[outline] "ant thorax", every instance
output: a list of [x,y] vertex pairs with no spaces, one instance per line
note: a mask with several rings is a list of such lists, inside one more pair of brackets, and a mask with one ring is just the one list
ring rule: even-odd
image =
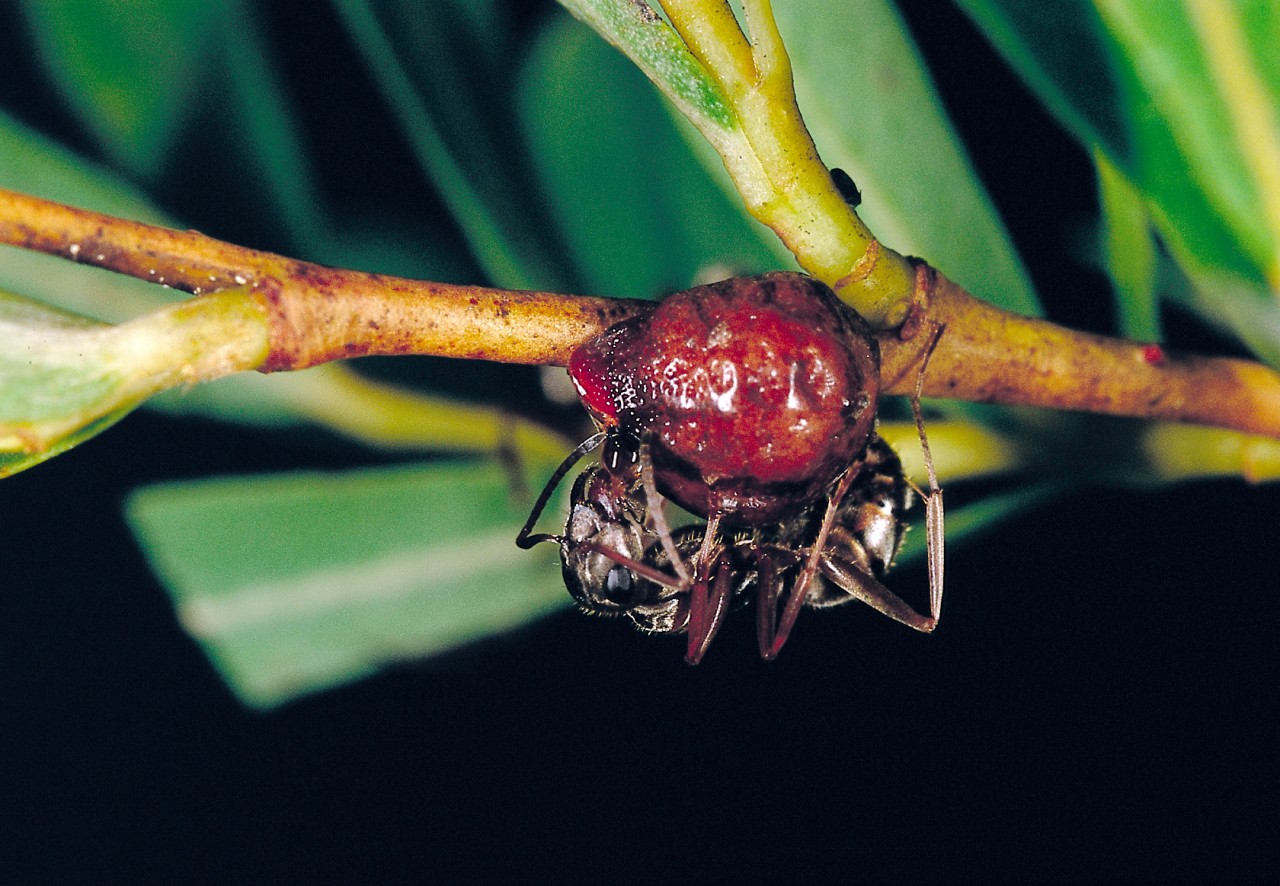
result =
[[[760,652],[768,660],[778,655],[802,606],[826,607],[857,599],[918,630],[932,631],[940,605],[941,552],[931,563],[931,616],[922,616],[880,583],[902,541],[912,495],[896,455],[874,432],[879,379],[878,351],[873,334],[822,284],[802,275],[776,273],[699,287],[670,297],[647,316],[620,323],[575,351],[568,368],[585,405],[603,431],[581,444],[553,475],[516,541],[524,548],[549,539],[559,544],[565,584],[581,608],[592,613],[624,615],[647,633],[688,633],[687,662],[699,662],[733,604],[755,599]],[[556,486],[577,460],[602,444],[601,462],[584,470],[572,486],[568,519],[562,535],[534,534],[531,529]],[[666,511],[668,499],[706,521],[669,530]],[[930,496],[930,542],[941,535],[940,497],[936,488]]]

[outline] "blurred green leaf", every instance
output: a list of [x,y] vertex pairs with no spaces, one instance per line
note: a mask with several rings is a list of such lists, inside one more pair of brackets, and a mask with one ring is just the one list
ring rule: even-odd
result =
[[799,105],[824,161],[849,173],[864,195],[859,212],[881,241],[901,252],[923,256],[941,271],[983,299],[1020,314],[1039,314],[1039,307],[1027,273],[944,112],[903,23],[888,0],[866,0],[853,7],[845,0],[811,0],[773,5],[778,24],[791,56]]
[[300,123],[282,84],[254,4],[246,0],[221,0],[229,14],[219,17],[215,44],[221,52],[204,60],[205,66],[225,73],[205,88],[224,94],[230,124],[238,135],[230,143],[245,169],[259,171],[262,184],[256,191],[277,208],[282,227],[288,232],[288,242],[296,245],[299,252],[322,260],[332,238],[327,213],[320,197]]
[[[1126,95],[1128,116],[1140,127],[1158,119],[1171,135],[1173,144],[1140,142],[1136,162],[1136,181],[1148,188],[1180,167],[1205,195],[1215,215],[1231,230],[1238,249],[1245,253],[1221,269],[1239,274],[1251,269],[1261,278],[1277,262],[1277,235],[1269,227],[1265,203],[1247,157],[1249,149],[1231,113],[1233,83],[1223,82],[1209,57],[1211,34],[1198,33],[1186,3],[1155,4],[1129,0],[1099,0],[1100,14],[1122,57],[1132,70],[1137,89]],[[1274,115],[1280,100],[1280,80],[1260,84],[1266,91],[1264,111]],[[1280,45],[1280,28],[1268,33],[1270,54]],[[1242,55],[1235,64],[1259,70],[1252,56]],[[1233,16],[1220,27],[1233,28],[1241,23]],[[1170,220],[1180,228],[1184,218],[1172,215]],[[1242,47],[1251,42],[1239,33]],[[1238,5],[1224,2],[1223,10]]]
[[267,352],[267,317],[244,290],[229,290],[169,306],[117,326],[92,323],[0,290],[0,450],[38,458],[5,459],[10,472],[37,462],[90,436],[89,429],[100,430],[152,394],[179,384],[195,382],[258,366]]
[[708,177],[642,74],[628,61],[596,37],[585,25],[562,15],[545,27],[524,68],[519,98],[522,124],[531,156],[556,222],[588,289],[611,296],[649,298],[693,285],[703,271],[718,267],[721,276],[760,272],[790,260],[774,234],[747,217],[737,197],[732,201]]
[[219,0],[131,0],[127,3],[85,2],[78,0],[22,0],[28,25],[43,61],[66,100],[112,158],[138,176],[153,174],[171,147],[193,95],[199,90],[206,65],[202,59],[214,21],[225,11]]
[[1130,125],[1124,113],[1123,95],[1124,86],[1112,63],[1112,50],[1091,0],[1056,0],[1052,3],[1037,3],[1024,0],[955,0],[1048,108],[1084,145],[1101,147],[1113,159],[1128,169],[1131,156]]
[[1280,367],[1280,303],[1259,293],[1254,283],[1236,278],[1226,274],[1200,271],[1189,276],[1193,286],[1174,288],[1169,294],[1181,304],[1207,317],[1216,325],[1234,334],[1259,359],[1275,367]]
[[[0,109],[0,186],[136,220],[167,225],[166,217],[139,192],[120,177],[30,129]],[[137,281],[138,288],[154,290],[159,288]],[[19,251],[8,247],[0,247],[10,254]]]
[[421,5],[402,17],[406,10],[393,3],[378,11],[359,0],[333,0],[334,6],[404,132],[420,166],[454,216],[478,262],[496,285],[522,289],[565,289],[564,271],[546,240],[536,209],[521,183],[522,164],[518,150],[504,150],[508,137],[507,114],[496,97],[481,90],[467,54],[469,18],[457,14],[453,3],[440,3],[427,11]]
[[152,565],[172,594],[178,614],[243,701],[261,708],[365,675],[388,662],[437,653],[524,622],[567,603],[554,544],[520,552],[513,543],[528,506],[511,500],[506,475],[490,461],[404,467],[347,474],[315,474],[214,480],[149,487],[133,495],[126,506],[129,520]]
[[[1280,103],[1280,69],[1274,48],[1280,44],[1280,16],[1268,2],[1206,4],[1206,8],[1228,12],[1228,25],[1197,32],[1186,2],[1151,3],[1140,0],[1100,0],[1097,11],[1079,0],[1064,4],[1021,3],[1016,0],[959,0],[960,4],[1066,127],[1090,150],[1100,149],[1142,194],[1154,225],[1185,273],[1202,291],[1193,303],[1213,321],[1231,329],[1260,356],[1273,360],[1280,343],[1257,318],[1271,315],[1268,276],[1276,274],[1278,232],[1274,223],[1280,196],[1270,182],[1280,159],[1252,149],[1242,135],[1241,118],[1259,118],[1264,128],[1275,120]],[[1231,108],[1248,91],[1222,81],[1209,56],[1209,43],[1225,37],[1243,51],[1229,53],[1231,64],[1258,88],[1250,111],[1233,116]],[[1114,121],[1123,121],[1123,139]]]
[[[262,375],[245,373],[164,393],[148,401],[149,406],[243,423],[283,426],[313,421],[370,444],[425,449],[438,447],[451,451],[493,451],[504,432],[526,454],[545,453],[550,445],[562,445],[554,436],[529,422],[504,416],[492,409],[458,404],[406,391],[395,391],[360,380],[348,371],[329,366],[299,373]],[[142,195],[119,178],[34,133],[0,112],[0,186],[22,190],[85,208],[172,227],[180,226],[153,207]],[[22,293],[74,314],[121,323],[187,297],[184,293],[51,256],[0,245],[0,288]],[[369,228],[343,239],[339,249],[357,267],[372,265],[382,272],[409,271],[414,266],[388,267],[391,258],[384,246],[393,238]],[[15,456],[6,456],[9,472],[47,459],[57,452],[47,450],[18,462]],[[71,447],[70,438],[58,451]],[[430,251],[418,246],[418,256]],[[81,431],[77,441],[91,435]]]
[[1148,215],[1141,195],[1121,172],[1098,150],[1094,159],[1098,176],[1104,235],[1104,251],[1106,266],[1114,291],[1122,334],[1135,340],[1157,341],[1161,339],[1159,314],[1155,286],[1158,254]]

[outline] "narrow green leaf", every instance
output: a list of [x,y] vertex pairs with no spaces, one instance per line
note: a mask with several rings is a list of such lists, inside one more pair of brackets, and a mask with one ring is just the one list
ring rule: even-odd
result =
[[424,465],[345,474],[316,474],[215,480],[150,487],[135,494],[127,503],[128,518],[147,556],[173,596],[180,620],[201,643],[240,699],[262,708],[367,674],[390,661],[434,654],[523,623],[568,602],[553,544],[521,552],[513,542],[526,514],[526,503],[512,501],[504,473],[493,462]]
[[[458,404],[409,391],[397,391],[362,380],[348,372],[331,366],[300,373],[263,375],[244,373],[159,395],[147,404],[171,411],[245,423],[281,426],[310,421],[374,445],[457,451],[492,451],[499,443],[513,443],[526,455],[535,456],[564,445],[553,435],[527,421],[511,419],[496,410]],[[0,112],[0,185],[90,209],[172,227],[180,227],[119,178],[38,135]],[[148,314],[187,296],[182,293],[70,261],[0,245],[0,289],[21,292],[64,311],[118,323]],[[428,248],[418,243],[417,259],[399,264],[383,247],[403,234],[366,229],[342,240],[341,249],[354,266],[407,274],[421,263]],[[73,438],[66,437],[59,447],[28,456],[5,455],[6,472],[13,473],[69,448]]]
[[1131,158],[1131,134],[1123,103],[1124,86],[1112,63],[1112,50],[1091,0],[1057,0],[1053,3],[1037,3],[1024,0],[954,0],[1050,110],[1083,145],[1100,147],[1127,169]]
[[[484,125],[469,115],[476,110],[467,107],[467,96],[438,90],[439,83],[418,83],[398,52],[395,41],[369,6],[358,0],[333,0],[334,6],[399,121],[425,175],[430,180],[460,226],[475,257],[492,281],[504,287],[522,289],[561,288],[561,271],[543,247],[534,219],[485,173],[490,170],[503,179],[500,153],[494,149]],[[428,100],[432,97],[456,105],[450,120],[470,133],[453,140]],[[447,70],[456,82],[464,82],[463,68]],[[419,20],[430,25],[446,20],[437,14]]]
[[706,173],[639,70],[601,41],[584,25],[564,15],[552,20],[537,41],[521,74],[520,117],[533,163],[563,238],[589,290],[621,297],[649,298],[695,284],[702,273],[716,267],[722,276],[762,271],[791,260],[775,235],[748,217],[735,193],[731,199]]
[[642,0],[558,0],[562,5],[626,55],[676,106],[703,133],[737,128],[730,103],[706,70],[691,53],[677,33]]
[[[1204,41],[1209,35],[1198,35],[1184,3],[1153,4],[1136,0],[1099,0],[1101,17],[1133,71],[1140,91],[1129,97],[1131,118],[1139,122],[1142,115],[1157,115],[1169,130],[1183,160],[1187,175],[1197,183],[1257,270],[1275,268],[1280,249],[1280,232],[1270,231],[1265,199],[1250,167],[1247,147],[1230,109],[1232,83],[1223,82],[1207,53],[1212,49]],[[1140,185],[1170,174],[1169,156],[1144,153],[1139,154],[1137,179]],[[1280,101],[1280,82],[1258,84],[1267,91],[1261,112],[1274,116]],[[1237,65],[1254,68],[1255,62],[1246,54],[1234,60]],[[1272,32],[1271,53],[1280,42],[1280,32]],[[1249,43],[1242,35],[1236,35],[1241,45]]]
[[116,327],[92,323],[0,291],[0,451],[15,454],[5,459],[5,473],[35,464],[99,431],[147,397],[178,384],[196,382],[256,367],[266,355],[268,318],[243,291],[231,290],[167,307]]
[[884,0],[869,0],[851,8],[846,0],[811,0],[773,5],[779,27],[791,56],[799,105],[825,163],[848,171],[864,196],[859,212],[881,241],[902,253],[920,255],[981,298],[1022,314],[1038,314],[1039,307],[1027,273],[942,108],[920,58],[897,12]]
[[175,138],[190,97],[198,90],[204,66],[202,59],[213,21],[224,12],[217,0],[136,0],[126,3],[86,3],[79,0],[23,0],[26,19],[42,58],[65,98],[111,157],[137,175],[149,175],[159,167]]
[[1226,331],[1233,333],[1259,359],[1280,370],[1280,303],[1266,294],[1259,292],[1255,283],[1217,272],[1193,269],[1187,277],[1192,285],[1171,287],[1167,294],[1183,305],[1205,316]]
[[[120,177],[30,129],[0,109],[0,186],[148,223],[168,224],[164,215],[139,192]],[[159,289],[138,281],[138,288]],[[8,247],[0,247],[9,253],[18,251]],[[178,296],[170,292],[170,300]]]
[[[1260,183],[1258,175],[1274,174],[1275,161],[1249,163],[1238,142],[1239,127],[1228,109],[1242,91],[1217,82],[1201,41],[1187,17],[1187,1],[1159,3],[1099,0],[1096,10],[1079,0],[1064,4],[1021,3],[1016,0],[958,0],[991,41],[1073,135],[1090,151],[1100,149],[1142,194],[1152,223],[1187,277],[1206,290],[1188,301],[1212,321],[1232,330],[1267,360],[1280,343],[1255,323],[1272,312],[1263,303],[1276,258],[1274,230],[1269,230],[1265,205],[1280,206],[1278,188]],[[1280,19],[1271,3],[1202,3],[1239,17],[1228,36],[1248,49],[1227,54],[1244,69],[1255,88],[1253,108],[1274,119],[1280,104],[1280,67],[1274,47],[1280,43]]]
[[226,74],[207,88],[225,90],[233,117],[228,123],[238,134],[232,143],[239,160],[248,168],[260,172],[262,199],[275,207],[283,228],[288,231],[290,243],[297,245],[304,254],[326,261],[331,236],[326,211],[320,197],[301,127],[287,97],[254,6],[249,0],[223,0],[230,12],[217,22],[218,61]]
[[132,412],[134,407],[128,406],[89,423],[77,430],[67,434],[48,447],[35,452],[10,452],[0,451],[0,478],[8,477],[38,465],[68,451],[83,442],[101,433]]
[[1128,179],[1113,165],[1101,151],[1095,151],[1104,229],[1104,252],[1107,270],[1113,286],[1122,335],[1136,340],[1157,341],[1161,339],[1159,315],[1155,287],[1158,254],[1147,211],[1141,195]]

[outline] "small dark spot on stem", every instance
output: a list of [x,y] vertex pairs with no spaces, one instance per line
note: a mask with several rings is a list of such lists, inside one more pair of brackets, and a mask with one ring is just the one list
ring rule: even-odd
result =
[[659,17],[656,13],[645,0],[633,0],[633,4],[636,8],[641,18],[649,24],[653,24],[659,21]]

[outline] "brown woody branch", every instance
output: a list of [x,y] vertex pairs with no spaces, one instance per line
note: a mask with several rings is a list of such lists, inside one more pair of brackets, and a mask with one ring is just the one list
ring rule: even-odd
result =
[[[196,294],[244,285],[254,291],[271,323],[271,347],[260,371],[296,370],[332,360],[369,355],[422,354],[532,364],[564,365],[573,348],[622,319],[653,308],[650,302],[441,284],[332,268],[228,244],[193,231],[181,232],[107,216],[0,189],[0,242],[91,264]],[[913,336],[896,329],[879,334],[885,394],[906,394],[914,390],[920,358],[933,336],[918,330],[944,328],[928,365],[924,393],[929,396],[1192,422],[1280,438],[1280,375],[1257,363],[1231,359],[1171,355],[1156,347],[1079,332],[1002,311],[977,299],[951,281],[922,272],[917,310],[906,326]]]

